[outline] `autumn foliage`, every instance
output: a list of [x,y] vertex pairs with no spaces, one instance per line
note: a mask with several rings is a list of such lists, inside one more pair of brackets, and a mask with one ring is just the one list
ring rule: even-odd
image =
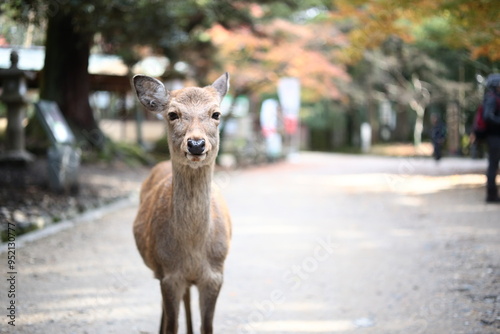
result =
[[210,31],[212,41],[218,48],[220,57],[228,71],[234,74],[232,78],[232,85],[236,90],[245,91],[264,92],[276,89],[276,83],[281,77],[292,76],[300,79],[303,92],[303,98],[307,100],[317,100],[321,98],[329,98],[336,99],[340,98],[341,94],[336,83],[348,80],[348,76],[339,61],[335,59],[335,49],[346,43],[345,37],[336,30],[312,25],[301,25],[280,19],[276,19],[268,24],[254,27],[244,27],[230,31],[219,25],[213,27]]
[[364,50],[377,47],[391,35],[395,35],[407,42],[413,41],[415,37],[415,27],[424,23],[428,20],[439,18],[447,23],[447,34],[443,41],[449,47],[469,50],[472,58],[486,57],[493,61],[500,60],[500,2],[488,0],[401,0],[397,1],[389,0],[372,1],[368,0],[333,0],[335,10],[329,14],[332,21],[345,24],[349,28],[348,37],[350,46],[345,49],[344,58],[354,60],[360,59]]

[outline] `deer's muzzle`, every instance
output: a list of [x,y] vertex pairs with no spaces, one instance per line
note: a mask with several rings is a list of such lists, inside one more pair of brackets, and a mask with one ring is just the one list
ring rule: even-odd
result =
[[187,144],[189,153],[193,155],[200,155],[204,153],[205,149],[205,140],[203,139],[196,140],[192,139],[188,139]]

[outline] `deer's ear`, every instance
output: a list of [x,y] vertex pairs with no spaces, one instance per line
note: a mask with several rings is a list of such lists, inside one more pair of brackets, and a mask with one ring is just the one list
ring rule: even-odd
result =
[[158,113],[164,111],[166,107],[168,102],[169,94],[162,82],[154,78],[148,76],[142,75],[136,75],[133,79],[133,84],[137,95],[139,100],[144,107],[148,110],[152,112]]
[[222,100],[228,91],[229,89],[229,74],[226,72],[217,79],[212,85],[217,91],[219,94],[221,102]]

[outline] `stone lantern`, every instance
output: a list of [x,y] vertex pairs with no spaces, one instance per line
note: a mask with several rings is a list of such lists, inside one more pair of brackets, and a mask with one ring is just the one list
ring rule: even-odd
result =
[[25,150],[25,141],[24,128],[22,123],[25,118],[25,106],[27,102],[26,96],[27,88],[26,78],[30,78],[29,72],[21,71],[17,66],[19,57],[16,51],[12,51],[10,56],[11,64],[11,68],[0,71],[0,79],[2,82],[3,91],[0,99],[7,107],[6,150],[0,156],[0,162],[26,163],[34,160],[34,156]]

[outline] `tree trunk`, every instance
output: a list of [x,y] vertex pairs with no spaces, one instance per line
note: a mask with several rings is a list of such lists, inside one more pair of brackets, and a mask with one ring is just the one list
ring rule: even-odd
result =
[[397,113],[396,123],[396,127],[394,131],[394,137],[396,141],[403,142],[407,141],[410,137],[409,116],[409,112],[407,109],[406,105],[400,104],[402,103],[397,103],[396,107]]
[[413,100],[409,102],[411,107],[416,113],[416,119],[414,129],[414,133],[413,138],[415,147],[419,147],[421,145],[422,139],[423,127],[425,112],[425,107],[421,105],[417,102]]
[[90,83],[90,77],[88,71],[88,64],[92,39],[92,34],[79,31],[75,25],[72,15],[59,11],[56,15],[49,17],[46,40],[45,61],[40,91],[40,98],[57,102],[63,114],[76,133],[76,137],[83,137],[95,146],[101,146],[103,139],[89,103]]

